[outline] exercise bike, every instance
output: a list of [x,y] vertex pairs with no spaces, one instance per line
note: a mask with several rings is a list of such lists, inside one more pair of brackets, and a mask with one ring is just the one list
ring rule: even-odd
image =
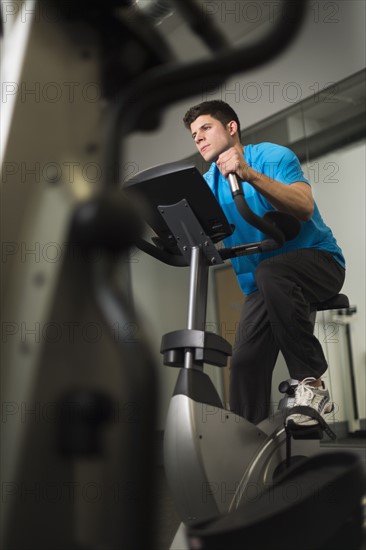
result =
[[[180,368],[179,374],[168,412],[164,442],[164,459],[167,478],[182,522],[187,526],[226,514],[244,503],[256,500],[288,468],[319,452],[324,428],[332,435],[328,425],[308,428],[301,433],[289,433],[284,427],[284,411],[293,391],[292,384],[283,384],[283,391],[287,392],[280,410],[256,426],[225,408],[212,382],[203,371],[204,363],[224,368],[231,353],[231,345],[219,335],[205,331],[208,278],[209,268],[236,256],[263,253],[280,248],[286,240],[294,238],[299,230],[299,221],[285,213],[271,212],[260,218],[250,210],[235,177],[228,178],[236,207],[247,222],[257,227],[269,237],[262,241],[229,248],[216,248],[216,244],[234,231],[205,181],[194,166],[179,162],[155,167],[139,173],[126,185],[125,190],[136,203],[142,205],[145,219],[155,233],[153,244],[143,240],[138,241],[137,246],[146,253],[168,264],[178,266],[190,266],[190,278],[187,328],[164,334],[161,347],[165,365]],[[348,298],[339,294],[333,302],[339,307],[348,307]],[[329,301],[324,307],[333,307]]]

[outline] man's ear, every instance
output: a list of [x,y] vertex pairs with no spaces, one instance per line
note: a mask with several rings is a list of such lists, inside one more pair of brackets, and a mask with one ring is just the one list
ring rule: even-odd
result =
[[228,123],[228,125],[229,131],[231,136],[238,132],[238,125],[236,121],[234,120],[233,120]]

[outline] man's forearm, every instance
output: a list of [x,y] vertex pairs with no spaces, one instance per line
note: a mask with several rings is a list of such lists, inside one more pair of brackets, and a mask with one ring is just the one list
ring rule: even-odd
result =
[[250,183],[258,192],[264,196],[273,207],[280,211],[293,215],[301,221],[308,221],[312,215],[314,207],[314,203],[310,186],[304,182],[296,182],[292,184],[285,184],[258,172],[247,165],[244,179]]
[[299,181],[289,184],[285,184],[267,176],[255,170],[247,164],[243,155],[243,146],[239,143],[234,146],[222,152],[217,159],[216,163],[223,176],[227,178],[230,173],[234,173],[239,177],[241,181],[248,181],[258,192],[264,196],[273,207],[280,211],[288,213],[296,217],[301,221],[308,221],[312,216],[314,205],[311,188],[307,183]]

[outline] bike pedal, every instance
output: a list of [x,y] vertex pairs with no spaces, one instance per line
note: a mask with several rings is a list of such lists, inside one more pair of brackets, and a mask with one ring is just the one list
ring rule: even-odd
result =
[[304,427],[297,424],[292,420],[288,420],[286,427],[286,432],[295,440],[319,440],[323,439],[324,431],[322,427],[318,424]]

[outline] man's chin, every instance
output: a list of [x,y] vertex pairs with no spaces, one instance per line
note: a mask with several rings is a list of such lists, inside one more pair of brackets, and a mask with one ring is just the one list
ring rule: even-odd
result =
[[211,162],[209,163],[216,162],[218,155],[208,154],[208,152],[206,156],[205,154],[202,155],[205,162]]

